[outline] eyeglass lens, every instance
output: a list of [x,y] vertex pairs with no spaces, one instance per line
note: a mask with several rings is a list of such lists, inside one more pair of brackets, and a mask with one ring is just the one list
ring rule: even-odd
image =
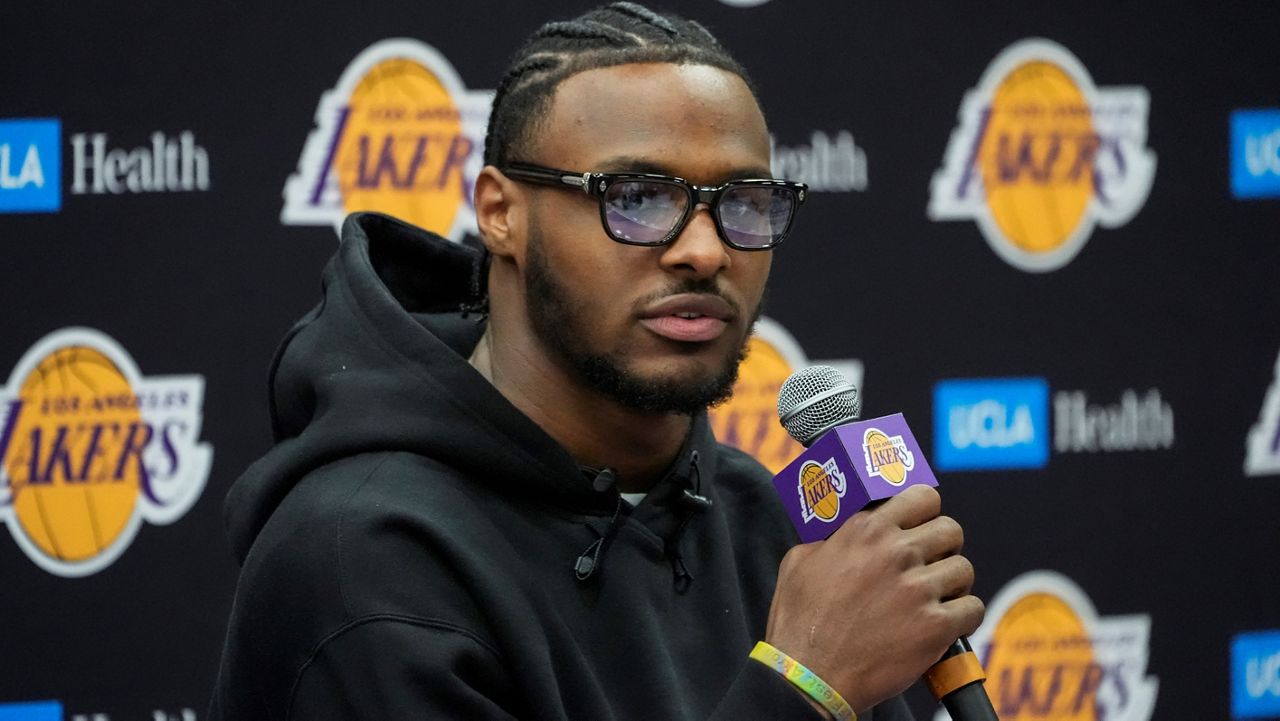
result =
[[612,184],[605,193],[605,215],[609,228],[616,237],[635,243],[659,243],[665,238],[683,215],[688,205],[689,197],[682,187],[673,184],[645,181],[625,181]]
[[[619,239],[634,243],[649,244],[662,243],[685,214],[690,199],[684,188],[676,184],[645,180],[615,182],[607,189],[604,199],[606,221],[612,234]],[[764,186],[739,186],[728,189],[721,197],[717,210],[721,226],[731,244],[749,248],[770,246],[785,233],[794,209],[796,197],[789,189]]]
[[788,189],[763,186],[740,186],[727,191],[720,200],[718,213],[721,225],[730,242],[743,247],[765,247],[771,245],[785,234],[793,212],[796,199],[794,193]]

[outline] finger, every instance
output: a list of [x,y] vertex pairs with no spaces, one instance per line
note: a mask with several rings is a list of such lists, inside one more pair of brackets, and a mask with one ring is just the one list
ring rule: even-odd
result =
[[981,624],[985,613],[985,606],[981,600],[971,594],[942,602],[941,607],[944,613],[951,619],[957,636],[968,636],[973,634]]
[[910,544],[914,544],[924,564],[928,564],[958,554],[963,547],[964,535],[962,527],[952,518],[945,516],[939,516],[904,532]]
[[968,595],[974,581],[974,568],[971,562],[963,556],[955,555],[928,565],[923,569],[926,575],[927,581],[936,598],[944,601],[958,598]]
[[941,511],[941,498],[934,488],[922,485],[909,487],[871,512],[903,529],[913,528],[938,516]]

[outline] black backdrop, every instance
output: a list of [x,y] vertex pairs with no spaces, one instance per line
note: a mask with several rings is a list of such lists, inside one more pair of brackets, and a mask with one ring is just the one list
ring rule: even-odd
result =
[[[865,164],[865,181],[814,194],[792,240],[777,253],[768,314],[810,357],[860,360],[867,417],[903,410],[925,448],[934,448],[935,384],[949,379],[1043,378],[1051,394],[1083,392],[1092,406],[1118,406],[1126,390],[1156,391],[1174,419],[1174,436],[1153,449],[1073,452],[1053,448],[1041,468],[942,472],[946,509],[965,524],[980,595],[990,600],[1022,573],[1045,570],[1049,592],[1075,584],[1102,617],[1146,616],[1151,638],[1128,640],[1122,676],[1159,679],[1153,714],[1123,697],[1098,702],[1114,718],[1229,718],[1232,637],[1280,626],[1280,472],[1245,474],[1246,439],[1255,423],[1275,434],[1275,410],[1263,412],[1280,350],[1280,199],[1237,199],[1230,190],[1230,117],[1239,109],[1280,107],[1280,4],[1126,2],[823,3],[774,0],[752,7],[700,0],[677,9],[708,24],[753,72],[778,144],[793,149],[848,131]],[[466,3],[260,5],[255,3],[7,4],[0,12],[0,119],[59,119],[61,209],[53,213],[0,213],[1,366],[12,370],[40,337],[79,325],[105,333],[135,361],[143,378],[199,375],[206,382],[198,440],[213,447],[213,465],[192,508],[169,524],[145,522],[115,562],[76,578],[43,569],[17,543],[0,538],[0,703],[57,699],[66,718],[203,718],[237,571],[221,529],[221,499],[239,472],[269,446],[264,371],[279,336],[316,301],[319,272],[336,245],[332,226],[282,224],[282,191],[315,124],[319,100],[360,52],[384,38],[413,37],[439,51],[469,90],[493,89],[513,49],[540,21],[587,7],[577,2],[525,4],[476,0]],[[1145,87],[1150,99],[1145,145],[1158,159],[1148,197],[1127,223],[1094,229],[1076,258],[1049,272],[1027,272],[997,256],[973,221],[931,221],[926,209],[965,95],[1004,48],[1033,37],[1049,38],[1078,58],[1098,88]],[[107,148],[149,148],[157,130],[180,153],[186,131],[207,160],[207,189],[74,194],[73,135],[105,133]],[[1053,709],[1025,706],[1005,718],[1094,718]],[[13,135],[6,174],[17,179],[23,145]],[[910,697],[922,719],[933,713],[923,694]],[[1027,656],[1026,667],[1055,662],[1048,652]],[[1148,652],[1145,668],[1124,665]],[[19,397],[15,378],[3,398]]]

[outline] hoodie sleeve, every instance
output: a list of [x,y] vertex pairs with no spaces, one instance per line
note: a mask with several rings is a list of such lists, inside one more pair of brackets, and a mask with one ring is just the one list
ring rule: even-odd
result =
[[465,630],[447,624],[406,617],[382,616],[358,621],[326,639],[299,672],[285,718],[291,721],[395,721],[402,719],[444,719],[511,720],[517,716],[505,707],[512,697],[512,687],[495,650]]
[[[757,662],[748,661],[708,721],[755,720],[830,721],[830,716],[816,710],[792,684],[779,674]],[[859,721],[915,721],[913,716],[900,695],[875,706],[870,713],[858,714]]]
[[708,721],[729,721],[737,719],[782,719],[800,721],[831,721],[829,716],[819,712],[782,676],[758,662],[748,660]]

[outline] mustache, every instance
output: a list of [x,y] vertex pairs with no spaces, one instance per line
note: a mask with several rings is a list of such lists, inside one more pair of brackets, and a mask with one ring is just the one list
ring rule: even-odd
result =
[[742,309],[740,301],[728,294],[724,293],[715,280],[711,278],[686,278],[674,282],[665,289],[650,294],[640,299],[637,303],[637,307],[643,307],[667,297],[682,294],[698,294],[715,296],[726,302],[733,310],[735,315],[742,316]]
[[736,298],[722,291],[714,278],[686,278],[674,282],[665,289],[648,295],[638,300],[635,307],[641,308],[667,297],[684,293],[705,294],[715,296],[726,302],[733,310],[736,316],[748,318],[748,328],[753,327],[764,311],[769,295],[769,287],[766,283],[759,300],[754,308],[744,309],[741,302]]

